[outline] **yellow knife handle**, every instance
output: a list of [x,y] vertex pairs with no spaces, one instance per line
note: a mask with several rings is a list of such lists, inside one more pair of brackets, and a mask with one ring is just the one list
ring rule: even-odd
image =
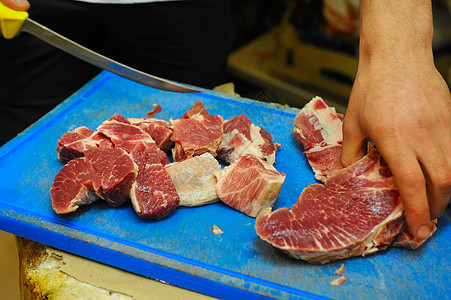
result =
[[20,30],[22,26],[24,21],[28,18],[28,13],[25,11],[17,11],[10,8],[5,5],[0,1],[0,35],[7,39],[10,39],[16,36]]

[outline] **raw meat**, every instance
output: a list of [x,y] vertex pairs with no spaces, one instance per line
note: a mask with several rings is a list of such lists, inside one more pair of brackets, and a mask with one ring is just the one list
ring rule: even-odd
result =
[[[296,117],[294,123],[295,128],[294,133],[307,151],[305,153],[317,179],[323,182],[342,168],[340,160],[341,151],[343,118],[335,112],[335,109],[328,107],[324,100],[319,97],[315,97],[306,105]],[[395,231],[401,231],[392,246],[413,249],[418,247],[425,241],[417,239],[408,232],[407,224],[403,220],[401,230],[395,227]],[[388,243],[393,239],[394,233],[386,229],[385,235]],[[436,221],[431,221],[431,235],[436,229],[435,225]]]
[[131,124],[139,127],[149,134],[161,150],[166,152],[170,150],[173,144],[173,143],[170,139],[173,133],[173,127],[171,123],[167,121],[162,120],[153,118],[148,119],[144,118],[128,118]]
[[62,136],[58,142],[56,150],[58,153],[58,158],[61,162],[66,163],[71,160],[75,158],[84,156],[84,152],[90,149],[95,148],[111,148],[115,146],[112,143],[106,136],[99,132],[91,130],[84,126],[82,126],[68,132]]
[[331,280],[331,285],[334,286],[339,286],[348,280],[346,278],[345,276],[341,276],[337,278],[332,281]]
[[95,169],[88,159],[85,157],[80,157],[70,161],[60,169],[53,182],[50,192],[52,203],[52,207],[55,212],[59,214],[64,214],[72,212],[82,205],[87,205],[99,199],[99,198],[94,191],[100,189],[100,178]]
[[290,209],[282,208],[273,212],[269,209],[262,212],[256,220],[256,225],[257,234],[264,240],[295,258],[305,260],[311,263],[323,263],[352,256],[366,255],[386,248],[401,230],[403,218],[403,207],[393,178],[377,150],[373,148],[364,158],[347,168],[341,170],[327,180],[325,184],[314,184],[307,187],[301,194],[297,202]]
[[[412,250],[416,249],[420,246],[426,241],[424,240],[420,240],[414,237],[409,231],[406,222],[403,222],[403,227],[401,231],[396,237],[395,241],[391,244],[391,246],[401,248],[412,249]],[[430,225],[430,233],[431,231],[430,237],[436,230],[436,220],[433,220]]]
[[183,116],[183,118],[187,118],[198,117],[202,116],[205,117],[210,115],[202,103],[199,100],[195,102],[195,103]]
[[247,154],[240,157],[232,164],[217,172],[216,175],[218,182],[216,188],[216,192],[219,198],[225,203],[233,208],[242,212],[251,217],[256,217],[262,210],[272,207],[278,196],[285,178],[285,174],[278,172],[270,163],[250,154]]
[[131,198],[132,204],[136,212],[140,217],[158,220],[170,214],[179,204],[180,200],[171,178],[163,165],[155,147],[155,143],[140,143],[131,151],[130,155],[138,166],[138,175],[131,191]]
[[[266,210],[257,218],[256,229],[259,236],[281,250],[298,259],[303,259],[312,263],[323,263],[351,256],[367,255],[386,248],[399,238],[405,241],[398,246],[408,245],[403,207],[390,170],[376,149],[371,148],[366,156],[354,164],[344,169],[339,164],[340,157],[342,120],[333,110],[329,109],[323,100],[317,96],[297,116],[294,123],[296,127],[295,134],[303,144],[309,161],[319,180],[324,181],[325,185],[315,184],[308,187],[303,191],[296,204],[289,210],[285,208],[274,211]],[[311,163],[311,153],[316,155]]]
[[146,117],[149,118],[153,118],[157,113],[161,112],[162,108],[159,104],[154,104],[154,106],[150,112],[149,110],[146,114]]
[[224,122],[223,126],[224,130],[223,139],[217,151],[218,157],[228,163],[232,163],[242,155],[247,154],[252,154],[268,161],[269,163],[274,164],[276,153],[281,144],[273,143],[271,134],[265,130],[255,125],[243,114],[242,114]]
[[217,181],[214,173],[222,168],[221,167],[217,160],[209,153],[205,153],[190,159],[166,165],[166,169],[171,177],[180,198],[180,206],[199,206],[219,201],[218,200],[215,189]]
[[345,267],[344,264],[341,264],[340,268],[334,271],[334,274],[337,275],[343,275],[345,271]]
[[184,116],[175,120],[170,120],[174,128],[174,133],[170,139],[176,143],[173,150],[173,160],[178,161],[186,159],[206,153],[209,153],[216,157],[216,151],[222,139],[223,133],[223,121],[222,116],[216,115],[210,115],[200,101],[197,101],[192,108],[185,113]]
[[85,155],[92,164],[99,175],[101,180],[100,189],[96,192],[112,207],[116,207],[120,206],[129,199],[131,188],[137,176],[138,170],[137,166],[128,154],[123,150],[118,148],[106,149],[97,149],[86,150]]
[[164,164],[170,163],[166,153],[160,150],[152,138],[149,134],[139,127],[131,124],[125,117],[121,115],[116,114],[109,119],[105,121],[98,127],[98,131],[103,133],[105,136],[109,137],[116,147],[124,150],[129,153],[139,144],[154,144],[157,149],[156,152],[160,158],[161,162]]
[[316,180],[323,182],[342,168],[340,159],[342,139],[342,129],[343,123],[341,117],[336,113],[335,109],[330,107],[319,97],[314,97],[297,115],[294,122],[294,133],[304,147],[306,155],[315,175]]

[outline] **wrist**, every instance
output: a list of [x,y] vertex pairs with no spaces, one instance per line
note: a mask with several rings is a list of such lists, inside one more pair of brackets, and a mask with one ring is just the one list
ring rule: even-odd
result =
[[433,27],[431,2],[423,0],[398,2],[394,2],[390,0],[381,0],[367,1],[363,0],[361,3],[361,22],[359,52],[359,66],[381,61],[390,62],[394,64],[413,63],[433,63],[432,47]]

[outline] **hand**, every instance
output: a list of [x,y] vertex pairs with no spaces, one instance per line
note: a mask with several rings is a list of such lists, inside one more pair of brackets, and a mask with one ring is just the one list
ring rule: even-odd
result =
[[373,142],[390,168],[397,184],[405,209],[405,215],[410,231],[416,238],[423,239],[429,237],[430,220],[438,218],[444,211],[451,198],[451,98],[449,88],[435,67],[430,55],[425,55],[428,59],[420,59],[418,55],[411,57],[407,54],[401,58],[396,55],[384,57],[385,59],[359,64],[359,70],[352,91],[344,123],[344,135],[342,157],[342,164],[347,165],[353,163],[365,154],[366,140]]
[[29,9],[30,5],[28,1],[26,0],[0,0],[0,2],[1,2],[10,8],[20,11],[25,11]]

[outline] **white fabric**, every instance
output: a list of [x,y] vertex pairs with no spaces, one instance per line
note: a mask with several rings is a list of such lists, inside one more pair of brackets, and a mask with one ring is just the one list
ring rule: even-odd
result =
[[92,3],[111,4],[132,4],[143,3],[160,2],[177,1],[181,1],[179,0],[74,0],[76,1]]

